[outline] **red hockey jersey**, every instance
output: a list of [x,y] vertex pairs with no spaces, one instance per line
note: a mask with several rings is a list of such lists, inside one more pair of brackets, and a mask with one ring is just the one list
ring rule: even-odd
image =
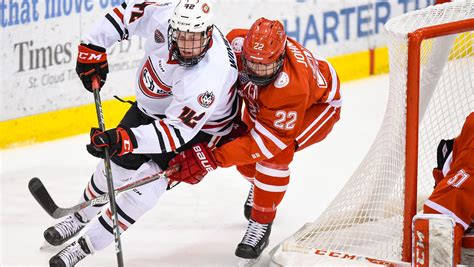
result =
[[225,167],[235,165],[249,164],[273,157],[290,145],[294,145],[300,140],[307,138],[307,132],[302,128],[306,112],[313,104],[326,103],[334,107],[338,107],[342,104],[338,77],[333,67],[323,58],[314,55],[293,39],[288,38],[282,70],[275,80],[265,87],[260,87],[250,82],[246,76],[242,74],[241,55],[244,38],[249,30],[234,29],[227,36],[238,59],[239,67],[238,90],[244,100],[250,131],[245,135],[215,150],[214,154],[219,165]]

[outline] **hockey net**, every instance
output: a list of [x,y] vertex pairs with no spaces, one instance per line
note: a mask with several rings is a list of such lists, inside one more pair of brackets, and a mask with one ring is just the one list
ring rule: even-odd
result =
[[[473,52],[474,2],[454,2],[430,7],[393,18],[386,25],[389,50],[390,70],[390,89],[388,102],[382,125],[372,146],[360,165],[344,187],[325,211],[315,222],[307,224],[273,251],[281,251],[278,255],[273,254],[273,262],[284,265],[289,264],[301,253],[308,255],[322,255],[330,251],[338,252],[332,255],[360,255],[372,258],[393,261],[409,261],[411,257],[411,221],[414,214],[421,209],[424,201],[433,190],[432,170],[436,163],[436,150],[440,139],[453,138],[458,134],[467,115],[474,110],[474,57]],[[313,256],[315,264],[318,257]]]

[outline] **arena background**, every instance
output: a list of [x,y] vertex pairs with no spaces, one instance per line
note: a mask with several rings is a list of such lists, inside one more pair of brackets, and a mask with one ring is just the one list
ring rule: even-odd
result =
[[[123,1],[114,0],[5,0],[0,3],[1,47],[0,77],[1,81],[1,99],[0,130],[2,134],[0,149],[13,147],[75,135],[89,131],[90,127],[97,124],[92,95],[84,90],[75,72],[77,48],[83,33],[115,6]],[[259,0],[215,0],[215,24],[225,33],[234,28],[247,28],[258,18],[264,16],[268,18],[281,20],[284,24],[288,35],[300,42],[314,53],[329,59],[336,69],[342,81],[347,81],[388,72],[388,56],[383,25],[392,17],[431,5],[435,0],[330,0]],[[114,99],[113,94],[126,99],[133,99],[133,81],[137,67],[143,55],[143,40],[134,37],[129,41],[118,43],[108,50],[110,70],[106,85],[101,92],[105,114],[106,125],[110,128],[115,126],[122,117],[128,106]]]

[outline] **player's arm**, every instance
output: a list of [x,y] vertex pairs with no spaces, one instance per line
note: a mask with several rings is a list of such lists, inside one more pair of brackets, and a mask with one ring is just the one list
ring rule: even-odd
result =
[[285,103],[283,104],[265,107],[261,107],[256,119],[254,128],[247,134],[214,150],[213,154],[218,165],[224,167],[254,163],[266,159],[272,158],[290,145],[294,145],[294,141],[303,122],[306,100],[305,96],[292,96],[289,98],[285,98]]
[[[108,48],[118,41],[127,40],[130,36],[137,35],[143,37],[148,37],[151,30],[154,30],[156,22],[153,19],[153,14],[159,10],[164,10],[163,15],[164,16],[170,12],[165,10],[168,9],[173,5],[172,1],[154,1],[132,0],[126,0],[120,5],[114,8],[109,12],[105,16],[102,20],[95,25],[95,27],[85,34],[82,39],[82,43],[93,44],[100,47]],[[167,20],[163,20],[163,23],[167,23]]]
[[312,57],[311,55],[307,55],[307,61],[312,65],[313,75],[318,86],[317,88],[326,89],[324,93],[321,97],[317,102],[322,103],[327,103],[332,106],[337,107],[341,106],[342,102],[342,96],[340,90],[340,81],[336,71],[330,62],[323,58],[317,57]]

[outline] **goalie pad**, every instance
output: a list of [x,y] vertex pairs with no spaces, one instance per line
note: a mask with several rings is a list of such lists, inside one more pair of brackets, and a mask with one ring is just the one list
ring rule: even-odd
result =
[[470,230],[473,231],[464,235],[462,241],[462,245],[461,264],[463,264],[469,266],[474,266],[474,230]]
[[412,266],[417,267],[444,266],[456,266],[454,262],[454,232],[455,222],[453,218],[449,216],[441,214],[418,214],[413,218],[412,237]]

